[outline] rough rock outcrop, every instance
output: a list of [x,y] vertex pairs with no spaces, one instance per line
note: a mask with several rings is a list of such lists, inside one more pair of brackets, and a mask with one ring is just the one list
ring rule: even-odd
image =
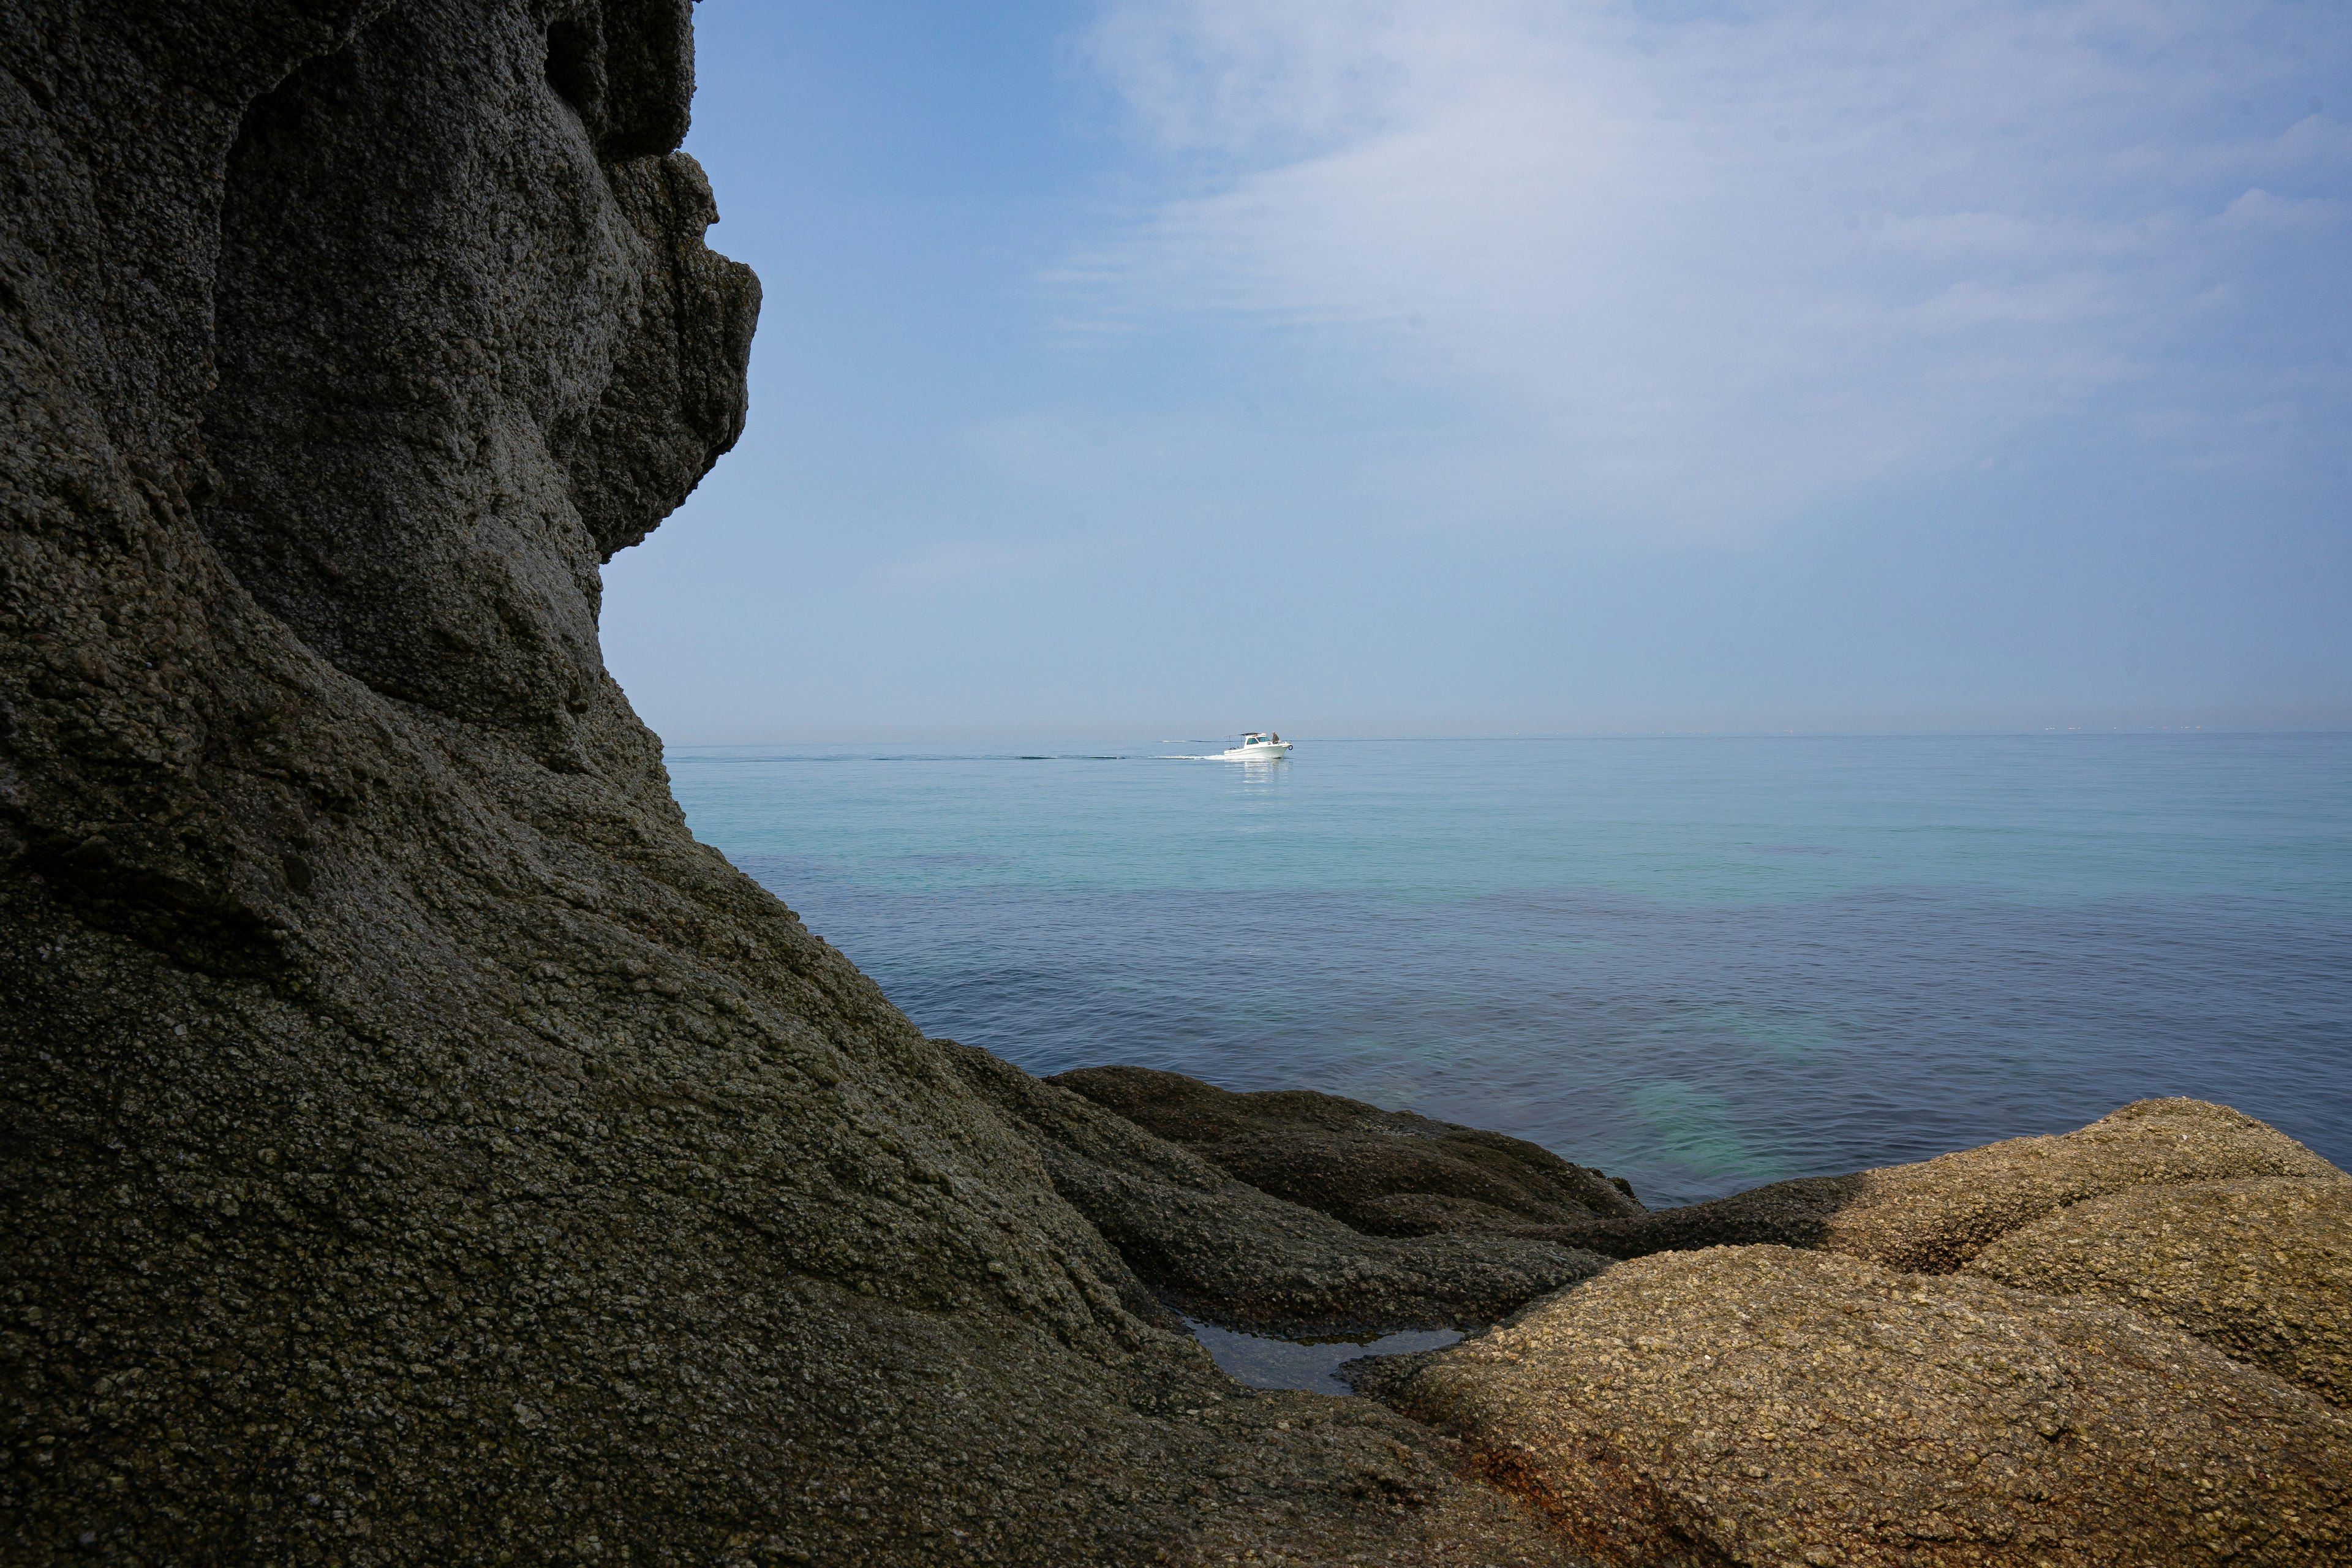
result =
[[2238,1361],[2265,1368],[2341,1406],[2352,1406],[2352,1181],[2338,1179],[2254,1178],[2169,1187],[2142,1187],[2085,1201],[1999,1238],[1966,1264],[1966,1272],[2024,1289],[2107,1300],[2187,1331]]
[[2261,1121],[2222,1105],[2176,1099],[2131,1102],[2088,1126],[2062,1135],[2012,1139],[1906,1165],[1779,1183],[1708,1203],[1553,1234],[1619,1258],[1722,1245],[1774,1244],[1838,1252],[1906,1270],[1938,1273],[1956,1268],[1997,1237],[2084,1200],[2127,1190],[2252,1176],[2342,1177],[2334,1165]]
[[1442,1561],[1454,1549],[1554,1563],[1568,1550],[1504,1499],[1452,1477],[1443,1441],[1387,1411],[1232,1393],[1097,1229],[1059,1194],[1029,1136],[784,907],[688,836],[648,735],[601,665],[597,563],[659,521],[739,429],[755,283],[702,245],[709,193],[678,146],[692,79],[688,0],[5,0],[0,12],[0,103],[11,188],[0,213],[0,1556],[8,1562],[1187,1561],[1251,1534],[1300,1556]]
[[[1180,1145],[1164,1141],[1066,1087],[1083,1074],[1039,1082],[978,1049],[954,1047],[968,1083],[1028,1134],[1058,1190],[1159,1293],[1189,1312],[1231,1326],[1312,1336],[1440,1326],[1483,1326],[1549,1289],[1595,1274],[1608,1259],[1553,1242],[1474,1232],[1399,1237],[1366,1235],[1320,1212],[1237,1181]],[[1224,1092],[1169,1074],[1154,1074],[1216,1095]],[[1376,1115],[1383,1114],[1333,1097],[1307,1096]]]
[[2352,1423],[2338,1410],[2184,1333],[2105,1302],[2032,1295],[1965,1276],[1924,1277],[1829,1254],[1758,1246],[1666,1254],[1622,1264],[1452,1350],[1351,1365],[1360,1387],[1464,1438],[1495,1478],[1557,1519],[1563,1531],[1612,1562],[1633,1564],[2071,1564],[2210,1561],[2319,1567],[2352,1555]]
[[1182,1075],[1129,1066],[1068,1071],[1049,1080],[1124,1117],[1165,1141],[1181,1145],[1234,1178],[1376,1236],[1416,1237],[1448,1231],[1478,1230],[1558,1235],[1544,1227],[1574,1226],[1644,1212],[1625,1184],[1521,1140],[1310,1091],[1232,1092]]

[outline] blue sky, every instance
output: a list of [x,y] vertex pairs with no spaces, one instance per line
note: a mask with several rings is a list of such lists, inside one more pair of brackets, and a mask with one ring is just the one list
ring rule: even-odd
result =
[[1266,723],[1300,735],[2352,724],[2352,16],[2338,3],[1633,4],[1181,0],[971,5],[702,0],[693,152],[710,171],[723,216],[710,242],[758,268],[766,290],[746,437],[677,515],[606,569],[605,651],[641,711],[670,742],[1207,735]]

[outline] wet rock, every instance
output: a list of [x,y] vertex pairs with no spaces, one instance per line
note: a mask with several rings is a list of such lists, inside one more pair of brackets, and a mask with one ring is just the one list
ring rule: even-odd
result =
[[1712,1202],[1560,1233],[1582,1246],[1620,1258],[1723,1245],[1766,1243],[1839,1252],[1908,1270],[1945,1272],[1958,1267],[1996,1238],[2079,1202],[2127,1189],[2254,1176],[2341,1177],[2335,1166],[2268,1125],[2225,1106],[2173,1098],[2136,1101],[2084,1128],[2061,1135],[2012,1139],[1919,1163],[1846,1175],[1782,1182]]
[[1472,1229],[1517,1233],[1642,1214],[1642,1206],[1623,1184],[1524,1141],[1312,1091],[1232,1092],[1182,1075],[1133,1067],[1105,1067],[1066,1072],[1049,1080],[1126,1118],[1161,1139],[1183,1146],[1240,1182],[1338,1218],[1370,1235],[1404,1237]]
[[1966,1276],[1925,1277],[1823,1253],[1761,1246],[1667,1254],[1622,1264],[1452,1350],[1350,1365],[1359,1387],[1464,1439],[1490,1475],[1556,1520],[1562,1531],[1611,1562],[1624,1563],[2054,1564],[2201,1561],[2305,1565],[2341,1563],[2352,1549],[2352,1422],[2331,1405],[2173,1329],[2105,1302],[2029,1294]]
[[1284,1200],[1233,1177],[1181,1144],[1162,1140],[1067,1087],[1080,1073],[1039,1082],[973,1047],[949,1046],[973,1089],[1014,1120],[1037,1150],[1057,1189],[1155,1289],[1192,1316],[1286,1335],[1381,1333],[1409,1328],[1471,1326],[1489,1322],[1549,1289],[1591,1275],[1608,1261],[1595,1254],[1550,1241],[1477,1232],[1394,1237],[1364,1234],[1314,1208]]
[[2242,1363],[2264,1368],[2341,1406],[2352,1405],[2352,1181],[2302,1178],[2253,1178],[2169,1187],[2143,1187],[2085,1201],[2003,1236],[1964,1266],[1970,1274],[2024,1289],[2107,1300],[2180,1329]]

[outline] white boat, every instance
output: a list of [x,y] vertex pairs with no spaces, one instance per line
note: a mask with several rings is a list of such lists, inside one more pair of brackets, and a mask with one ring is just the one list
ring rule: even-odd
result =
[[1286,757],[1292,748],[1292,743],[1281,740],[1278,735],[1271,732],[1251,731],[1244,736],[1240,745],[1223,753],[1223,760],[1270,761]]

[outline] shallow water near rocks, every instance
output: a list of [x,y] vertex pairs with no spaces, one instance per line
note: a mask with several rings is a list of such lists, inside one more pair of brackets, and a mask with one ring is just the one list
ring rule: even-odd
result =
[[1336,1373],[1347,1362],[1367,1356],[1400,1354],[1444,1348],[1460,1342],[1465,1335],[1454,1330],[1407,1331],[1364,1341],[1297,1342],[1232,1331],[1188,1318],[1183,1321],[1222,1370],[1243,1385],[1255,1388],[1299,1390],[1345,1395],[1352,1392]]
[[690,824],[860,964],[925,1031],[983,1046],[1035,1074],[1118,1061],[1183,1071],[1234,1089],[1312,1088],[1517,1135],[1625,1177],[1652,1206],[2082,1125],[2135,1097],[2183,1094],[2229,1102],[2352,1165],[2352,735],[2205,733],[1402,742],[1301,741],[1279,764],[1165,759],[1218,744],[1186,739],[930,750],[806,746],[672,750],[667,761]]

